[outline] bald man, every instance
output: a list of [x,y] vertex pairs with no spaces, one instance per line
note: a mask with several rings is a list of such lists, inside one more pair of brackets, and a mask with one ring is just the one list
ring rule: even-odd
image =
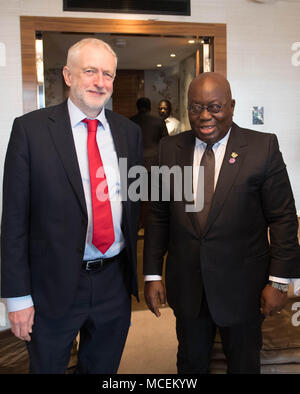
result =
[[[126,158],[128,168],[142,163],[142,145],[140,128],[134,123],[123,117],[104,108],[112,93],[117,64],[116,53],[104,42],[94,38],[87,38],[76,43],[69,49],[67,63],[63,70],[64,79],[70,90],[68,101],[61,104],[29,113],[15,120],[7,151],[4,172],[3,212],[1,233],[2,295],[7,301],[12,332],[20,339],[25,341],[29,352],[31,373],[65,373],[74,340],[80,330],[77,372],[86,374],[113,373],[117,371],[130,324],[131,294],[137,295],[136,249],[139,209],[139,204],[126,198],[122,201],[121,197],[127,188],[120,188],[128,181],[120,179],[119,158]],[[107,191],[98,196],[101,189]]]
[[176,118],[172,116],[172,105],[170,101],[164,99],[159,102],[158,109],[159,116],[164,120],[168,131],[168,135],[171,136],[178,134],[181,132],[181,128],[180,121],[176,119]]
[[[177,367],[179,373],[208,373],[212,348],[217,327],[220,333],[229,373],[260,373],[260,351],[262,343],[261,326],[264,317],[280,311],[286,303],[289,278],[299,278],[300,272],[299,247],[297,237],[298,223],[293,196],[285,165],[282,158],[275,135],[241,128],[232,121],[235,106],[229,83],[223,76],[216,73],[204,73],[191,82],[188,93],[188,113],[192,130],[178,135],[167,141],[162,140],[160,148],[160,165],[169,167],[178,166],[182,169],[188,166],[193,168],[194,203],[196,207],[202,191],[204,195],[203,211],[187,212],[187,203],[174,198],[175,183],[171,184],[170,201],[151,202],[145,234],[144,264],[145,284],[145,298],[150,309],[158,318],[160,304],[166,304],[166,298],[176,317],[176,329],[178,341]],[[204,190],[198,186],[199,165],[204,167]],[[161,279],[164,256],[166,252],[166,291]],[[268,228],[270,232],[270,244],[268,240]]]

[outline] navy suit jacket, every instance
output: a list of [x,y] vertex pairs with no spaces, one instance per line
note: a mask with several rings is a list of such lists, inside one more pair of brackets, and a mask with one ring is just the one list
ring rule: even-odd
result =
[[[1,294],[3,298],[23,296],[31,294],[36,308],[40,313],[50,316],[59,316],[65,313],[72,303],[76,294],[84,251],[88,219],[84,194],[68,112],[67,102],[59,105],[32,112],[15,119],[7,151],[4,169],[3,198],[3,211],[1,229],[1,261],[2,265],[1,280]],[[110,126],[118,157],[128,158],[128,167],[142,164],[142,141],[139,127],[121,115],[106,110],[106,116]],[[128,290],[137,297],[136,248],[139,208],[139,203],[128,200],[123,203],[122,229],[125,237],[128,258],[127,271]]]

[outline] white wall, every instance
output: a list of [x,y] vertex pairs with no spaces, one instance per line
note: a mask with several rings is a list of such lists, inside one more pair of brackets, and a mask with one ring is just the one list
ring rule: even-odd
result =
[[[0,43],[4,43],[6,48],[6,66],[0,66],[0,109],[0,182],[2,178],[3,162],[13,118],[22,114],[21,56],[20,49],[20,32],[19,15],[81,17],[127,19],[153,19],[186,22],[227,23],[227,52],[228,78],[231,83],[233,95],[237,102],[235,113],[235,121],[242,126],[276,133],[287,164],[296,201],[297,208],[300,209],[300,173],[299,169],[300,159],[300,66],[292,66],[292,44],[300,41],[300,3],[277,1],[273,4],[260,4],[245,0],[191,0],[191,17],[175,16],[160,16],[154,15],[62,12],[62,0],[0,0]],[[265,125],[253,127],[251,123],[251,109],[252,105],[262,105],[265,109]]]

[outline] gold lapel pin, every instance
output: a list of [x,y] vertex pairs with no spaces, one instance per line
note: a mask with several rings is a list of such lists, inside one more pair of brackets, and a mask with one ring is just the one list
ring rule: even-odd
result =
[[233,152],[232,151],[231,156],[229,160],[230,165],[231,164],[234,164],[236,160],[236,159],[238,156],[239,155],[235,152]]

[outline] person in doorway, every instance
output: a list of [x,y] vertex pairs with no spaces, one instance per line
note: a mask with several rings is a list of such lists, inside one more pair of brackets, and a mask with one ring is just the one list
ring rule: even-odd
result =
[[158,166],[158,148],[161,138],[168,135],[168,132],[164,121],[152,115],[151,114],[151,103],[150,98],[142,97],[137,100],[136,104],[138,112],[130,119],[139,125],[142,131],[143,141],[143,154],[144,166],[146,167],[147,171],[151,171],[151,166]]
[[159,104],[158,111],[161,118],[165,121],[168,131],[168,135],[171,136],[175,135],[181,132],[181,128],[180,121],[171,115],[172,111],[172,106],[170,101],[164,99],[159,102]]
[[[148,187],[148,199],[149,199],[151,187],[151,166],[158,166],[158,148],[161,138],[168,135],[168,132],[164,121],[152,115],[151,114],[151,102],[149,98],[141,97],[136,102],[138,113],[131,117],[131,120],[136,123],[141,127],[143,139],[143,163],[147,171]],[[143,231],[147,214],[148,201],[143,201],[141,206],[140,225],[141,231]]]
[[[178,342],[177,367],[179,373],[208,373],[211,353],[217,326],[220,333],[229,373],[260,373],[261,326],[264,317],[280,311],[286,303],[289,278],[300,278],[299,246],[297,237],[298,223],[294,200],[287,172],[275,135],[242,128],[232,121],[235,105],[228,80],[218,73],[204,73],[195,78],[190,85],[188,93],[188,112],[192,130],[161,142],[159,163],[168,168],[178,166],[183,170],[187,165],[192,167],[196,207],[202,191],[204,195],[203,209],[187,213],[186,202],[174,199],[174,186],[171,182],[170,201],[151,201],[145,233],[144,257],[145,299],[150,309],[156,316],[160,316],[159,306],[166,303],[166,297],[176,317],[176,327]],[[164,254],[168,252],[166,264],[166,291],[161,279]],[[204,166],[204,190],[197,189],[201,184],[198,179],[199,165]],[[299,289],[299,279],[295,279],[295,288]],[[268,228],[270,237],[268,242]]]
[[31,112],[15,119],[7,151],[4,169],[3,211],[1,233],[2,297],[7,298],[8,314],[12,331],[18,338],[26,341],[30,359],[30,373],[64,373],[67,367],[73,342],[80,331],[77,373],[116,373],[118,368],[130,324],[131,294],[137,295],[136,249],[139,209],[139,204],[126,199],[122,202],[120,190],[122,183],[117,160],[123,157],[127,159],[128,167],[142,163],[142,141],[140,128],[128,119],[104,108],[112,93],[118,58],[108,44],[95,38],[87,38],[76,43],[68,51],[67,64],[63,69],[64,80],[70,89],[68,100],[59,105]]

